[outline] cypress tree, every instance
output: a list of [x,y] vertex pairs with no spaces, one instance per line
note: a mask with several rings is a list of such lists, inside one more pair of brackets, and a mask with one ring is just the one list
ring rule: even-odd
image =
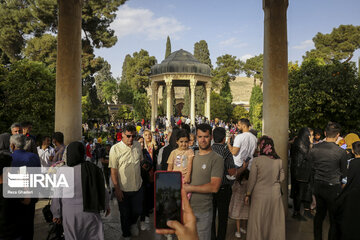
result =
[[171,44],[169,36],[167,38],[166,47],[165,60],[171,53]]

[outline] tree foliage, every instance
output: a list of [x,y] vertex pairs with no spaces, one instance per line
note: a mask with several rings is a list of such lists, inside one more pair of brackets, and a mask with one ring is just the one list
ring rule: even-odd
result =
[[[58,6],[56,0],[38,0],[30,1],[26,0],[24,1],[1,1],[0,6],[0,49],[5,52],[8,57],[13,61],[21,58],[21,53],[26,44],[27,40],[33,37],[40,37],[46,32],[57,32],[58,19],[57,18]],[[109,28],[111,23],[115,20],[117,8],[127,0],[89,0],[83,1],[82,18],[82,29],[84,33],[83,40],[89,42],[91,48],[111,47],[116,43],[117,39],[113,30]]]
[[229,121],[231,119],[232,115],[232,107],[231,102],[230,102],[222,97],[217,93],[213,91],[211,93],[210,110],[212,111],[210,112],[211,116],[210,115],[211,119],[213,119],[218,118],[225,121]]
[[236,59],[236,57],[228,54],[226,54],[218,57],[216,62],[217,66],[212,72],[213,77],[212,80],[212,85],[213,89],[218,90],[220,90],[221,95],[231,101],[232,101],[232,97],[230,87],[230,82],[234,80],[239,73],[240,71],[240,60]]
[[245,73],[247,77],[254,77],[254,84],[256,84],[256,79],[259,79],[260,81],[260,86],[262,85],[263,79],[263,54],[259,54],[258,56],[255,56],[246,60],[245,62],[241,62],[241,71]]
[[95,81],[97,89],[97,94],[99,99],[104,102],[107,103],[113,103],[118,101],[118,85],[116,79],[112,76],[111,69],[111,65],[107,62],[105,60],[103,68],[99,71],[95,77]]
[[191,105],[190,98],[190,90],[187,86],[185,89],[184,100],[184,106],[182,112],[184,116],[190,116],[190,103]]
[[232,118],[235,122],[236,121],[242,118],[247,118],[248,120],[249,116],[249,111],[246,110],[243,106],[239,105],[238,105],[234,107],[232,111]]
[[115,120],[119,120],[123,119],[130,120],[134,118],[134,112],[129,105],[125,105],[125,104],[120,106],[118,111],[116,115],[115,116]]
[[[0,51],[2,63],[14,63],[18,60],[24,57],[33,60],[41,61],[47,64],[50,68],[55,69],[56,49],[56,36],[58,24],[58,5],[56,0],[25,0],[23,1],[0,1]],[[110,28],[110,24],[115,20],[117,8],[127,0],[89,0],[83,1],[82,16],[82,82],[83,88],[82,95],[90,98],[88,103],[91,105],[90,109],[95,109],[87,112],[96,114],[90,118],[95,118],[102,115],[104,108],[97,105],[101,103],[97,98],[97,89],[94,85],[96,72],[103,68],[104,59],[95,56],[94,52],[94,48],[111,47],[116,43],[117,39],[114,31]],[[107,90],[111,90],[112,86],[106,86]]]
[[196,115],[200,115],[204,116],[205,106],[205,96],[206,98],[205,88],[202,86],[196,86],[195,89],[195,113]]
[[328,34],[317,33],[313,40],[316,48],[306,53],[305,59],[310,58],[319,58],[324,59],[326,63],[331,63],[333,60],[340,61],[345,59],[346,63],[352,58],[355,51],[360,48],[360,26],[346,25],[341,25],[337,28],[333,28],[332,32]]
[[82,97],[82,121],[85,122],[94,119],[100,120],[98,119],[103,119],[107,120],[109,117],[108,111],[107,107],[103,104],[102,105],[101,101],[97,98],[92,95],[96,95],[96,88],[92,88],[87,95],[83,96]]
[[118,92],[118,99],[120,103],[127,104],[132,104],[134,96],[134,92],[126,82],[121,81],[118,87],[119,91]]
[[23,50],[24,56],[29,59],[33,61],[37,61],[45,63],[50,68],[55,70],[56,66],[57,50],[57,38],[53,35],[49,34],[45,34],[43,35],[38,37],[34,37],[28,40],[26,46]]
[[290,129],[295,132],[302,127],[306,126],[323,129],[328,122],[332,121],[340,123],[343,127],[345,132],[356,131],[360,131],[360,125],[358,97],[360,93],[360,81],[354,63],[344,63],[336,62],[329,64],[325,64],[313,59],[308,61],[304,61],[301,67],[293,66],[289,71],[289,94],[290,114],[289,118],[290,122]]
[[123,79],[133,90],[138,92],[145,93],[146,89],[149,85],[150,81],[149,77],[151,72],[151,67],[157,63],[157,59],[153,56],[149,56],[149,53],[145,50],[142,49],[138,52],[134,52],[132,56],[126,58],[126,64],[123,68],[124,73]]
[[165,60],[171,53],[171,45],[170,38],[168,35],[166,45]]
[[150,119],[151,115],[151,107],[149,98],[147,94],[145,93],[135,92],[134,95],[134,99],[133,104],[134,110],[135,120],[148,119]]
[[213,67],[211,63],[210,54],[207,42],[204,40],[200,40],[200,41],[195,43],[194,46],[194,57],[202,63],[206,64],[211,68],[209,69],[213,69]]
[[250,100],[249,118],[253,128],[258,131],[262,131],[262,115],[263,99],[263,95],[261,87],[255,85],[252,89]]
[[42,134],[48,134],[53,132],[54,126],[55,102],[55,74],[48,68],[43,63],[26,60],[20,60],[11,65],[10,69],[7,69],[2,66],[0,72],[0,96],[1,100],[0,107],[0,124],[1,132],[7,131],[13,122],[32,121],[34,132]]

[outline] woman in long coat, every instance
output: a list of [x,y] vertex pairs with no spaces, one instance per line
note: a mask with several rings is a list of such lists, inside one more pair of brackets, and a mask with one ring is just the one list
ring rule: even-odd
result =
[[282,167],[282,161],[276,153],[275,150],[273,140],[267,136],[263,136],[259,141],[259,157],[254,158],[252,164],[250,171],[250,175],[248,183],[247,194],[245,198],[245,203],[250,205],[247,235],[247,239],[253,240],[285,240],[285,217],[283,204],[281,194],[281,187],[280,183],[284,180],[284,171]]
[[94,240],[103,240],[104,236],[103,225],[101,220],[100,211],[106,210],[106,215],[110,214],[109,199],[105,190],[105,184],[103,175],[101,169],[91,162],[85,160],[85,149],[82,143],[78,142],[73,142],[68,145],[66,152],[66,165],[74,168],[74,198],[53,198],[51,206],[51,210],[53,214],[53,221],[58,224],[62,223],[64,230],[64,235],[66,240],[75,240],[79,239]]

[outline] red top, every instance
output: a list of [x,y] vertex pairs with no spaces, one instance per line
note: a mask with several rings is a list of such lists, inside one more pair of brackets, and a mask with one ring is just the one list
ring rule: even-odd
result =
[[123,133],[119,132],[116,134],[116,138],[119,143],[122,139],[122,134]]
[[86,156],[92,158],[91,149],[91,147],[89,143],[86,145]]

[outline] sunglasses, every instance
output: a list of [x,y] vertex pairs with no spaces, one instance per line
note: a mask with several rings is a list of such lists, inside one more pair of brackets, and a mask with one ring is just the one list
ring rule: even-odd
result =
[[128,138],[132,138],[130,137],[134,138],[137,136],[135,135],[124,135]]

